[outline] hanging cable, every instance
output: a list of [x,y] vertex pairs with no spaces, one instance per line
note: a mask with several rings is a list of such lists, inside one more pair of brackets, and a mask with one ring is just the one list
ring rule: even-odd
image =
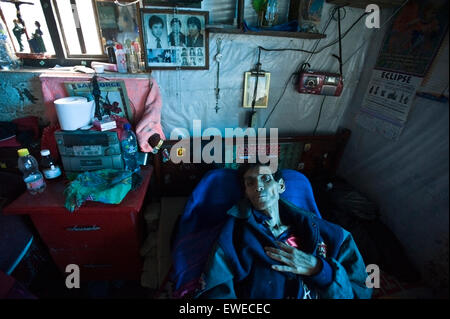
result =
[[[272,51],[293,50],[291,51],[301,51],[311,53],[306,62],[302,63],[300,67],[296,72],[292,73],[286,82],[282,93],[269,114],[266,119],[264,123],[263,127],[265,127],[268,121],[278,105],[284,95],[288,85],[291,80],[293,76],[295,76],[294,83],[296,83],[298,79],[297,78],[299,74],[306,71],[309,66],[309,62],[312,56],[317,53],[316,50],[319,43],[321,39],[318,39],[314,45],[313,51],[309,51],[298,49],[266,49],[260,46],[259,47],[259,55],[261,52],[261,50]],[[326,24],[323,29],[322,33],[325,33],[330,24],[332,19],[333,13],[329,18]],[[356,23],[355,23],[346,31],[348,32]],[[363,15],[356,21],[359,21]],[[332,11],[335,12],[336,8]],[[339,8],[341,7],[336,7]],[[258,59],[259,61],[259,56]]]
[[326,96],[324,96],[320,107],[319,113],[315,127],[313,131],[313,136],[315,136],[316,132],[317,129],[320,121],[322,110]]
[[249,118],[248,123],[248,127],[252,127],[253,117],[256,112],[254,109],[255,107],[257,95],[258,81],[260,75],[261,67],[260,59],[261,55],[261,49],[258,48],[258,58],[256,66],[256,76],[255,85],[252,102],[252,109]]
[[288,85],[292,78],[295,74],[296,73],[292,73],[286,82],[283,90],[279,98],[272,109],[265,121],[263,127],[263,129],[266,125],[269,119],[276,108],[278,104],[282,98],[286,90]]
[[338,25],[339,43],[339,58],[338,56],[339,64],[339,71],[341,76],[343,76],[342,67],[342,47],[341,30],[341,19],[340,8],[337,9],[338,13]]
[[[309,66],[309,61],[313,55],[321,52],[327,48],[335,44],[345,38],[346,36],[363,17],[370,13],[369,12],[365,12],[356,20],[352,24],[341,36],[320,48],[321,49],[311,51],[300,49],[285,48],[277,49],[269,49],[259,46],[259,49],[265,51],[296,51],[300,52],[309,53],[310,55],[307,61],[300,66],[300,71],[303,70]],[[297,72],[294,72],[289,78],[286,82],[283,92],[277,102],[272,109],[265,121],[263,127],[265,127],[268,121],[284,94],[286,90],[288,83]],[[380,28],[383,28],[402,7],[406,5],[409,0],[405,0],[401,6],[386,20]],[[356,53],[358,51],[363,47],[365,42],[356,49],[347,60],[340,65],[340,71],[342,76],[342,66],[346,64]],[[324,96],[320,109],[318,118],[314,132],[315,133],[319,123],[323,105],[325,98]],[[334,8],[331,17],[333,17],[337,9],[343,6]],[[328,26],[330,19],[327,22],[325,30]],[[316,47],[320,40],[315,43]],[[340,17],[338,17],[338,18],[340,22]],[[325,31],[321,32],[325,34]],[[339,21],[338,26],[339,28]]]
[[[307,59],[305,63],[308,65],[309,65],[309,62],[314,54],[316,54],[316,52],[318,45],[322,39],[318,39],[315,43],[312,51]],[[327,22],[322,31],[322,34],[326,34],[325,33],[329,26],[333,16],[333,13],[329,18]],[[334,7],[333,11],[334,13],[336,9]]]

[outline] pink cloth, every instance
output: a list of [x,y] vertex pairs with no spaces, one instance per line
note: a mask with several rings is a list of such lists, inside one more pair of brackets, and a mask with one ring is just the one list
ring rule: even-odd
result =
[[286,243],[292,247],[297,248],[301,247],[300,246],[300,242],[299,238],[298,238],[294,236],[290,236],[290,237],[286,239]]
[[[162,139],[166,139],[162,129],[160,121],[161,116],[162,100],[158,84],[153,78],[122,78],[116,77],[107,79],[107,73],[104,76],[98,75],[98,81],[117,80],[123,80],[125,85],[133,114],[133,122],[141,151],[146,152],[151,152],[152,148],[148,143],[148,138],[155,133],[158,133]],[[57,99],[68,96],[65,89],[64,82],[85,81],[89,81],[93,75],[84,74],[61,72],[54,72],[52,73],[43,73],[40,77],[45,108],[45,115],[52,124],[56,124],[58,121],[55,107],[53,102]]]

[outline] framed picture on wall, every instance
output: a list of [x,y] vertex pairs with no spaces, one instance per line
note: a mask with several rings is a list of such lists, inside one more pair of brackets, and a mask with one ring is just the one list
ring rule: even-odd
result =
[[[100,28],[101,40],[103,47],[103,53],[107,55],[106,46],[113,46],[119,42],[125,48],[130,48],[134,43],[138,43],[132,47],[137,48],[141,47],[140,43],[139,26],[139,3],[124,6],[116,5],[113,1],[103,0],[94,0],[95,4],[97,20]],[[131,2],[131,0],[122,0],[122,2]]]
[[146,68],[150,69],[209,69],[209,34],[205,27],[208,23],[208,12],[204,11],[191,11],[159,9],[152,9],[146,8],[140,10],[141,24],[141,32]]
[[244,89],[243,108],[251,108],[255,93],[255,87],[257,84],[255,104],[254,108],[267,108],[268,106],[269,91],[270,83],[270,72],[262,72],[258,73],[254,72],[245,72],[244,81]]

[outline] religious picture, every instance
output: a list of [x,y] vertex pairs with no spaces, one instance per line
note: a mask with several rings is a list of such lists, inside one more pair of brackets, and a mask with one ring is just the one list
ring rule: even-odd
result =
[[[119,43],[128,50],[137,49],[139,55],[140,51],[140,36],[139,32],[138,5],[131,5],[121,6],[117,5],[113,2],[105,0],[95,0],[98,22],[100,28],[101,38],[103,45],[103,53],[107,55],[107,46],[114,46]],[[130,2],[130,0],[124,0],[124,2]]]
[[[252,106],[253,100],[255,100],[254,108],[267,108],[268,104],[269,91],[270,83],[270,72],[265,72],[259,73],[257,76],[251,72],[245,72],[244,87],[244,91],[243,108],[251,108]],[[255,96],[255,85],[256,87],[256,99]]]

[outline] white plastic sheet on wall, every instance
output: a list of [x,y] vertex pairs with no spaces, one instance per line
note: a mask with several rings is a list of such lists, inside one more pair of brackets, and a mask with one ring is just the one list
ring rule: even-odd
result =
[[[176,128],[187,128],[192,135],[192,120],[202,120],[202,128],[215,127],[224,132],[224,128],[246,127],[246,116],[249,110],[242,107],[244,72],[251,70],[257,62],[258,46],[269,48],[290,48],[312,50],[316,40],[210,33],[209,50],[209,70],[154,70],[152,74],[160,86],[163,98],[162,123],[166,137]],[[367,49],[366,43],[375,30],[366,28],[362,19],[343,40],[343,60],[345,61],[362,45],[361,49],[345,64],[343,69],[345,81],[343,94],[339,97],[326,97],[322,111],[318,132],[323,133],[334,133],[338,127],[345,109],[349,102],[358,81]],[[299,94],[290,82],[282,99],[267,124],[266,128],[273,127],[279,128],[279,134],[311,134],[316,124],[323,96]],[[295,51],[271,52],[262,51],[261,56],[262,69],[271,73],[271,82],[269,96],[269,107],[258,111],[258,124],[262,126],[274,105],[281,95],[285,84],[292,73],[296,72],[301,63],[305,62],[309,54]],[[337,44],[313,56],[310,62],[311,69],[334,72],[339,72],[338,60],[331,55],[339,53]],[[220,68],[220,89],[221,97],[219,103],[220,110],[216,114],[215,107],[215,92],[217,65],[214,59],[217,49],[216,38],[222,38],[222,58]],[[346,8],[347,14],[342,23],[342,30],[345,31],[364,11],[360,9]],[[338,38],[337,22],[332,20],[326,32],[327,38],[320,40],[319,48]],[[325,4],[322,25],[326,24],[332,5]]]

